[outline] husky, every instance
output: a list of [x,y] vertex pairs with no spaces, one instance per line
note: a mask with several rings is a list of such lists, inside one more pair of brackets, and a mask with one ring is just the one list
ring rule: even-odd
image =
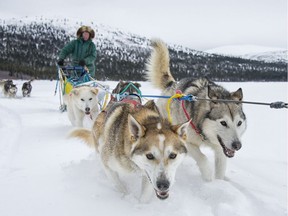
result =
[[[180,101],[174,100],[170,105],[172,122],[177,124],[191,118],[191,126],[188,130],[187,143],[188,154],[195,159],[199,168],[203,179],[210,182],[214,177],[220,179],[224,179],[226,168],[227,158],[232,158],[236,152],[240,149],[242,145],[240,139],[246,128],[247,121],[240,102],[244,96],[241,88],[234,92],[230,92],[206,78],[192,79],[194,78],[184,78],[177,83],[171,73],[169,65],[170,58],[168,49],[162,40],[156,39],[151,41],[153,49],[146,66],[147,66],[146,78],[156,87],[162,90],[162,95],[171,96],[178,92],[187,95],[192,95],[206,100],[197,100],[192,102],[188,101],[183,102],[183,108]],[[211,147],[215,153],[215,167],[214,176],[212,170],[209,165],[207,156],[201,152],[200,147],[202,144]],[[158,99],[157,104],[162,115],[167,117],[168,113],[166,111],[167,99]],[[217,99],[233,100],[236,102],[230,103],[218,102]]]
[[[136,82],[132,82],[124,81],[120,80],[116,86],[112,91],[112,92],[109,103],[108,104],[98,115],[94,123],[94,126],[95,130],[93,130],[94,136],[99,138],[102,131],[98,129],[96,130],[97,127],[101,128],[103,124],[104,125],[107,113],[108,110],[112,107],[114,103],[120,102],[129,103],[130,105],[134,105],[134,107],[141,105],[142,105],[142,103],[141,99],[138,94],[137,90],[139,90],[141,86],[141,84]],[[86,142],[88,145],[93,142],[86,140]],[[96,146],[99,146],[98,145],[98,140],[95,140]],[[98,148],[99,147],[96,147],[96,150],[99,154]],[[90,134],[90,131],[88,131],[88,134]],[[94,145],[90,146],[94,148]],[[86,136],[87,137],[91,138],[92,137]]]
[[18,88],[17,87],[13,82],[13,80],[4,80],[6,81],[1,81],[1,86],[4,86],[2,87],[4,95],[7,97],[16,97],[17,92]]
[[22,86],[22,93],[23,97],[30,97],[32,89],[32,87],[31,82],[34,80],[30,80],[30,81],[24,82]]
[[[133,85],[136,87],[136,88],[140,89],[141,85],[141,84],[137,82],[133,82],[120,80],[116,86],[112,91],[112,94],[119,94],[124,92],[128,92],[129,94],[136,93],[137,93],[137,89],[133,88]],[[132,85],[129,84],[134,84]]]
[[79,86],[81,87],[76,87],[72,89],[72,91],[68,94],[64,95],[64,102],[67,107],[67,109],[68,117],[72,125],[78,127],[83,127],[83,123],[84,117],[85,115],[89,115],[90,119],[93,121],[95,120],[99,112],[98,102],[98,98],[97,95],[99,90],[97,88],[88,86]]
[[[142,189],[140,199],[141,202],[148,202],[155,191],[156,196],[162,200],[168,198],[170,189],[174,182],[177,168],[181,163],[185,156],[187,151],[185,142],[186,138],[187,129],[189,125],[187,121],[182,124],[172,125],[166,120],[162,118],[155,103],[152,99],[144,105],[140,105],[136,107],[132,104],[119,102],[113,103],[107,112],[104,124],[99,125],[96,121],[91,132],[86,129],[73,131],[70,136],[80,138],[93,145],[99,152],[104,169],[107,176],[120,192],[127,194],[127,189],[121,179],[122,176],[128,173],[139,173],[142,177]],[[94,132],[101,131],[98,133]]]

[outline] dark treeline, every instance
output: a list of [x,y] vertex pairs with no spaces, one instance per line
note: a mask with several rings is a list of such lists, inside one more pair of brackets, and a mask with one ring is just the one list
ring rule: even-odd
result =
[[[60,50],[67,42],[75,37],[67,33],[68,27],[58,27],[52,20],[48,22],[37,22],[35,21],[25,24],[20,21],[16,24],[6,24],[4,20],[0,20],[0,70],[9,71],[9,75],[19,77],[24,74],[41,79],[57,79],[56,67],[57,57]],[[211,79],[217,81],[287,81],[287,64],[279,62],[275,63],[269,63],[238,58],[216,55],[212,55],[185,48],[180,49],[169,45],[171,60],[171,70],[176,78],[191,77],[200,77],[207,76]],[[145,65],[150,53],[149,40],[133,35],[128,36],[119,31],[112,31],[108,39],[103,35],[96,36],[97,57],[96,62],[96,78],[99,80],[144,80]],[[66,63],[69,64],[69,59]]]

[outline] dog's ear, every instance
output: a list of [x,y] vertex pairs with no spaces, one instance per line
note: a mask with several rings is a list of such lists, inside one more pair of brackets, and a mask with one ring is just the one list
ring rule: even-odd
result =
[[243,97],[243,93],[241,88],[240,88],[236,91],[231,93],[231,96],[233,100],[237,100],[242,101]]
[[130,137],[132,142],[136,142],[139,138],[145,135],[145,129],[146,131],[145,127],[140,124],[131,114],[128,114],[128,125],[129,131],[131,135]]
[[134,83],[135,87],[137,87],[139,89],[141,86],[141,84],[137,82]]
[[122,87],[121,86],[123,85],[123,81],[121,79],[116,86],[112,91],[113,94],[117,94],[121,92],[120,91]]
[[208,99],[212,100],[210,104],[210,106],[213,106],[211,107],[219,105],[219,102],[218,104],[217,99],[221,98],[220,97],[219,93],[214,89],[213,88],[212,86],[208,85],[207,90],[208,92],[207,93]]
[[188,121],[182,124],[174,125],[171,127],[173,131],[177,134],[185,141],[186,141],[187,137],[188,126],[189,126],[191,120]]
[[92,88],[91,91],[93,94],[97,95],[99,91],[97,88]]
[[160,115],[159,109],[158,108],[154,101],[155,100],[149,100],[149,101],[145,103],[144,107],[156,112]]
[[218,97],[216,91],[214,91],[212,87],[208,85],[207,90],[208,91],[207,94],[209,98],[209,99],[214,100],[212,99],[216,100],[218,99]]

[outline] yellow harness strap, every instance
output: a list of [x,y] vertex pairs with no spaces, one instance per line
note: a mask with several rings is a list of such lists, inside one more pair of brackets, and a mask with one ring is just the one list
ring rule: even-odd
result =
[[178,98],[180,98],[184,96],[184,94],[179,94],[177,93],[175,94],[168,99],[166,106],[166,108],[168,116],[168,120],[172,125],[172,121],[171,112],[170,105],[173,99]]
[[106,91],[104,103],[102,109],[103,110],[106,108],[109,97],[108,99],[109,96],[109,93],[107,92]]

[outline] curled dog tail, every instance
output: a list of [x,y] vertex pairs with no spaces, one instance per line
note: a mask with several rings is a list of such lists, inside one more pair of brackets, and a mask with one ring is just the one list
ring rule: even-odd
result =
[[147,80],[151,82],[153,86],[162,90],[163,90],[172,85],[175,81],[170,71],[170,63],[169,52],[167,47],[164,42],[159,39],[153,39],[151,44],[153,48],[152,52],[148,61],[146,65],[147,73],[146,71],[146,76]]
[[79,138],[85,142],[89,147],[94,148],[95,148],[94,140],[93,135],[91,131],[87,129],[77,129],[73,131],[69,134],[70,139],[71,138]]

